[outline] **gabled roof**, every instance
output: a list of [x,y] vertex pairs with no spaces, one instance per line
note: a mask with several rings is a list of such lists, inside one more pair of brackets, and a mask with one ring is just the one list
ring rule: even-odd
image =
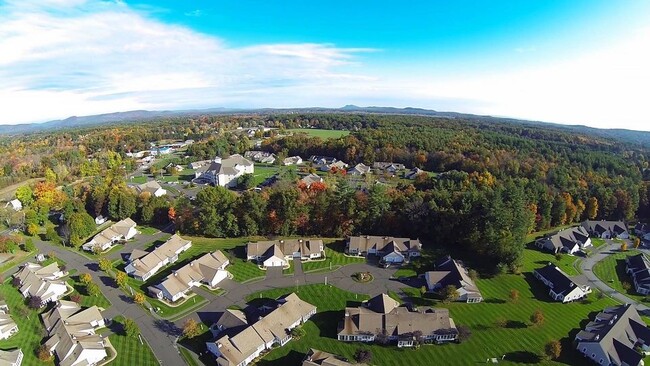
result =
[[600,236],[604,233],[608,231],[617,235],[629,232],[626,225],[623,221],[607,221],[603,220],[601,221],[589,220],[585,220],[581,225],[590,233],[594,233]]
[[311,348],[301,366],[362,366],[366,364],[351,363],[345,360],[339,356],[326,352],[314,349]]
[[607,308],[596,316],[596,320],[587,324],[585,330],[578,333],[576,338],[579,350],[582,344],[596,344],[601,349],[602,353],[608,356],[611,363],[620,364],[626,363],[630,365],[637,365],[640,359],[635,354],[634,347],[637,342],[641,341],[645,344],[649,344],[650,340],[650,332],[634,307],[629,304]]
[[283,240],[277,240],[253,242],[248,243],[247,248],[247,256],[261,256],[267,258],[275,255],[276,257],[282,258],[295,252],[300,252],[302,256],[319,253],[323,247],[323,241],[320,239],[287,239]]
[[0,365],[10,365],[15,364],[22,355],[22,351],[19,347],[18,349],[4,350],[0,350]]
[[136,257],[142,253],[133,251],[132,255],[135,254],[135,260],[130,259],[131,263],[126,267],[131,266],[136,270],[129,273],[134,273],[139,276],[143,276],[144,274],[148,273],[163,262],[167,258],[172,258],[185,246],[189,243],[191,245],[191,241],[182,238],[177,234],[175,234],[167,240],[164,244],[142,257]]
[[535,273],[536,272],[543,277],[552,284],[552,288],[554,293],[559,294],[566,295],[578,287],[582,288],[582,285],[578,284],[574,281],[565,273],[559,268],[550,263],[542,268],[535,269]]
[[237,174],[239,171],[235,168],[238,166],[250,166],[254,163],[238,154],[235,154],[225,159],[218,159],[212,162],[208,169],[205,171],[210,172],[216,175],[220,174],[233,175]]
[[367,307],[372,310],[378,313],[388,313],[400,305],[398,302],[386,294],[382,293],[382,294],[376,296],[367,301]]
[[361,252],[368,252],[371,248],[381,252],[392,252],[396,250],[402,252],[407,252],[411,251],[420,252],[422,246],[419,239],[400,238],[385,236],[371,236],[368,235],[364,236],[351,236],[348,241],[348,245],[350,250]]
[[13,328],[17,327],[17,325],[10,315],[2,313],[0,313],[0,334],[8,333]]
[[314,183],[318,183],[323,181],[323,178],[317,175],[312,173],[302,178],[301,181],[302,182],[309,186]]
[[589,239],[589,235],[585,228],[581,226],[577,226],[560,231],[555,234],[541,240],[543,241],[545,247],[553,247],[556,251],[560,249],[564,249],[569,252],[572,252],[575,246],[581,246]]
[[469,293],[471,297],[480,297],[481,293],[473,280],[469,276],[467,269],[463,266],[461,262],[453,259],[449,256],[445,256],[435,266],[435,271],[429,271],[425,273],[425,278],[430,286],[437,284],[441,287],[452,285]]
[[156,287],[160,289],[164,289],[173,296],[187,291],[193,286],[192,284],[198,282],[210,282],[215,277],[221,266],[229,262],[227,258],[221,251],[217,250],[215,252],[206,254],[199,258],[192,261],[179,269],[175,271]]
[[148,192],[153,195],[156,192],[162,188],[158,182],[154,180],[138,185],[138,190],[141,192]]

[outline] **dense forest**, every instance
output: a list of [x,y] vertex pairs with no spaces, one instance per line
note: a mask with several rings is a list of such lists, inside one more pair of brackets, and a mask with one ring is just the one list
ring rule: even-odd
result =
[[[164,224],[172,219],[180,232],[218,237],[259,235],[276,236],[298,235],[341,236],[356,234],[399,235],[420,238],[429,248],[449,251],[493,270],[496,263],[516,269],[527,233],[590,219],[615,219],[632,220],[650,217],[649,150],[598,136],[583,134],[555,126],[416,116],[338,113],[328,114],[215,115],[192,118],[168,118],[154,122],[126,124],[30,135],[0,141],[0,187],[35,177],[45,177],[44,181],[16,192],[27,207],[25,217],[27,230],[35,230],[38,225],[49,226],[47,215],[53,211],[64,212],[64,221],[48,231],[51,236],[57,235],[67,245],[77,245],[92,225],[91,218],[100,214],[116,219],[132,216],[141,222]],[[281,156],[331,155],[350,164],[388,161],[422,169],[437,174],[422,174],[413,181],[403,181],[394,186],[374,183],[370,178],[363,189],[352,187],[341,173],[332,172],[324,184],[300,185],[295,174],[286,171],[275,185],[260,191],[233,192],[220,187],[202,189],[193,202],[184,196],[174,200],[136,194],[126,187],[124,176],[136,165],[124,153],[149,148],[150,141],[196,139],[186,153],[192,161],[243,152],[251,148],[252,139],[264,137],[262,131],[250,139],[236,129],[261,125],[276,128],[266,133],[261,148]],[[325,140],[301,134],[289,135],[284,130],[299,127],[350,130],[349,136]]]

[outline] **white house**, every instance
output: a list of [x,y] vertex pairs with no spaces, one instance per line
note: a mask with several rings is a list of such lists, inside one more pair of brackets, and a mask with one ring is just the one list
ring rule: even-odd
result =
[[[18,332],[18,326],[15,322],[9,315],[4,313],[5,312],[0,312],[0,340],[7,339],[13,335]],[[1,361],[0,365],[2,365]]]
[[283,160],[283,165],[287,166],[292,165],[299,165],[303,163],[303,161],[301,157],[299,156],[291,156],[293,157],[288,157]]
[[9,366],[21,366],[23,358],[23,352],[19,347],[18,349],[8,350],[0,350],[0,365]]
[[612,239],[616,238],[623,239],[629,239],[629,234],[628,229],[626,225],[623,221],[604,221],[586,220],[581,224],[591,236],[593,236],[605,239]]
[[137,225],[132,219],[127,218],[112,225],[93,237],[90,241],[82,245],[82,249],[89,251],[99,250],[101,252],[105,251],[111,248],[114,244],[127,241],[134,237],[137,233],[136,227]]
[[42,306],[49,302],[53,302],[59,299],[68,291],[65,281],[59,280],[67,274],[60,270],[56,262],[48,265],[44,267],[35,263],[28,262],[17,272],[13,276],[19,280],[19,290],[25,298],[38,296],[41,300]]
[[206,171],[201,174],[199,178],[203,179],[212,184],[227,187],[235,187],[237,184],[237,178],[245,174],[254,174],[254,163],[238,154],[235,154],[226,159],[222,159],[218,157],[214,159],[213,163],[208,167]]
[[96,217],[95,220],[96,225],[101,225],[105,223],[107,221],[106,218],[101,215],[100,215]]
[[17,199],[14,199],[6,203],[5,207],[11,207],[14,211],[18,211],[22,210],[23,207],[21,201]]
[[289,260],[307,260],[320,258],[323,256],[324,248],[322,240],[318,239],[288,239],[284,240],[264,241],[247,243],[247,259],[256,261],[265,267],[285,267],[289,265]]
[[542,249],[550,251],[554,253],[565,252],[569,254],[573,254],[592,245],[589,235],[585,228],[581,226],[570,228],[558,232],[552,235],[536,240],[535,245]]
[[104,336],[95,333],[97,329],[105,326],[104,319],[97,306],[84,309],[74,302],[61,300],[57,306],[50,311],[42,314],[42,319],[49,336],[44,345],[50,353],[57,356],[60,365],[66,365],[73,366],[78,365],[91,366],[99,364],[107,357]]
[[590,286],[581,285],[572,280],[569,276],[556,266],[549,263],[547,266],[534,270],[532,274],[549,288],[549,295],[556,301],[566,303],[582,299],[591,292]]

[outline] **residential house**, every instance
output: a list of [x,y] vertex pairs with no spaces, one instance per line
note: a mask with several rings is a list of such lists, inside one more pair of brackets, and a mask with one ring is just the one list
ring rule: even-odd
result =
[[314,155],[309,158],[309,161],[313,163],[316,166],[328,165],[333,163],[337,161],[337,159],[333,157],[326,156],[322,156]]
[[[292,293],[278,300],[278,306],[265,316],[244,328],[240,332],[233,335],[226,334],[214,341],[206,343],[208,351],[217,357],[216,361],[219,366],[245,366],[249,364],[264,352],[276,346],[283,346],[292,338],[290,331],[305,322],[317,312],[316,307],[300,299],[296,294]],[[239,326],[240,322],[234,322]]]
[[162,282],[155,286],[149,288],[149,292],[158,298],[173,302],[177,301],[184,297],[191,288],[203,284],[213,288],[224,279],[228,277],[228,273],[225,269],[229,262],[228,258],[220,251],[216,250],[215,252],[206,254],[175,271]]
[[566,303],[582,299],[588,295],[591,291],[590,287],[585,285],[579,284],[571,278],[559,268],[550,263],[548,265],[534,270],[532,274],[549,288],[549,295],[556,301]]
[[178,164],[170,163],[164,168],[168,170],[173,168],[174,170],[175,168],[176,172],[180,172],[184,170],[184,167]]
[[217,322],[210,327],[210,330],[214,337],[218,337],[224,334],[228,334],[232,336],[244,330],[249,325],[247,319],[246,314],[242,310],[234,309],[226,309]]
[[102,252],[107,250],[117,243],[124,242],[133,238],[137,233],[136,227],[137,225],[131,218],[127,218],[116,223],[105,229],[96,235],[88,242],[82,245],[82,249],[92,252],[98,250]]
[[637,293],[644,295],[648,295],[650,292],[650,262],[644,254],[641,253],[633,256],[629,256],[625,258],[626,266],[626,271],[632,278]]
[[104,216],[100,215],[96,217],[95,220],[96,225],[100,225],[104,224],[107,220]]
[[629,233],[626,224],[622,221],[602,221],[586,220],[581,224],[591,236],[606,239],[612,239],[616,238],[623,239],[629,239]]
[[196,170],[205,166],[209,166],[212,162],[212,160],[200,160],[202,161],[193,162],[188,164],[188,168],[194,170]]
[[635,226],[634,230],[634,234],[638,237],[642,237],[646,234],[650,233],[650,224],[642,223],[637,223]]
[[7,339],[19,331],[18,326],[15,322],[10,315],[4,312],[0,312],[0,340]]
[[163,244],[149,253],[139,250],[134,250],[129,257],[129,261],[125,269],[126,273],[141,281],[145,281],[152,276],[165,265],[176,262],[178,259],[179,254],[190,248],[192,244],[189,240],[182,239],[178,234],[175,234]]
[[6,203],[5,207],[11,207],[14,211],[18,211],[22,210],[23,207],[21,201],[17,199],[14,199]]
[[362,163],[359,163],[349,170],[348,170],[347,174],[354,175],[365,175],[371,172],[371,168]]
[[405,173],[404,178],[407,179],[413,180],[416,179],[417,176],[421,174],[425,174],[426,172],[416,167]]
[[423,307],[416,311],[409,310],[405,307],[401,307],[397,301],[385,294],[381,294],[363,303],[360,307],[346,307],[343,320],[339,323],[337,336],[339,341],[349,341],[372,342],[379,335],[385,335],[389,341],[395,341],[399,347],[414,347],[419,340],[415,339],[417,332],[421,332],[423,343],[442,343],[457,340],[458,332],[452,318],[449,318],[449,309]]
[[139,193],[147,192],[152,196],[159,197],[163,196],[167,194],[167,191],[161,187],[159,183],[154,180],[138,185],[136,188]]
[[271,164],[275,163],[276,158],[275,154],[263,151],[248,151],[244,153],[244,157],[259,163]]
[[569,254],[573,254],[592,245],[589,234],[583,226],[574,227],[562,230],[552,235],[541,238],[535,241],[535,245],[542,249],[555,253],[565,252]]
[[18,349],[6,350],[0,350],[0,365],[5,366],[21,366],[23,358],[23,352],[19,347]]
[[288,239],[286,240],[263,241],[257,242],[250,242],[247,246],[247,259],[256,261],[265,267],[288,266],[288,260],[295,259],[305,260],[321,258],[324,251],[323,241],[319,239]]
[[375,162],[372,167],[378,171],[387,173],[393,175],[397,174],[397,173],[406,169],[404,165],[403,164],[388,162]]
[[366,256],[371,254],[379,256],[383,262],[390,263],[403,263],[411,258],[420,256],[422,246],[419,239],[400,238],[381,236],[367,236],[357,236],[349,237],[346,244],[346,250],[348,254]]
[[310,350],[303,361],[302,366],[363,366],[366,364],[351,363],[346,359],[336,355],[326,352],[315,349],[310,349]]
[[469,276],[469,272],[462,262],[453,259],[448,255],[436,263],[434,271],[425,272],[424,277],[427,284],[428,291],[436,291],[452,284],[457,290],[458,296],[457,301],[472,303],[477,303],[483,300],[482,294],[476,285],[473,279]]
[[254,174],[254,164],[249,160],[238,154],[236,154],[224,159],[217,157],[205,171],[199,177],[211,184],[227,187],[235,187],[237,184],[237,178],[244,174]]
[[161,155],[165,155],[170,154],[175,150],[170,146],[165,146],[157,149],[157,153]]
[[299,181],[304,184],[305,184],[307,188],[310,188],[312,184],[317,183],[321,183],[323,182],[323,178],[317,175],[312,173],[304,177]]
[[638,352],[637,349],[646,352],[650,350],[650,331],[633,305],[627,304],[607,308],[598,314],[594,320],[589,322],[575,337],[576,347],[584,356],[599,365],[633,366],[640,366],[644,364],[643,359],[644,355]]
[[90,366],[99,364],[107,357],[104,336],[95,333],[97,329],[106,326],[102,315],[97,306],[83,309],[75,302],[61,300],[52,310],[41,315],[44,324],[49,337],[45,343],[46,349],[58,359],[58,364],[64,366]]
[[20,281],[19,290],[24,298],[34,297],[36,296],[40,298],[43,306],[49,302],[54,302],[61,298],[68,290],[66,283],[60,279],[67,274],[60,270],[57,263],[55,262],[44,267],[35,263],[28,262],[19,269],[13,276]]
[[303,163],[303,161],[301,157],[299,156],[291,156],[293,157],[288,157],[283,160],[283,165],[287,166],[292,165],[299,165]]
[[326,172],[331,171],[344,171],[348,168],[348,164],[341,161],[336,161],[332,163],[325,165],[321,165],[319,169]]

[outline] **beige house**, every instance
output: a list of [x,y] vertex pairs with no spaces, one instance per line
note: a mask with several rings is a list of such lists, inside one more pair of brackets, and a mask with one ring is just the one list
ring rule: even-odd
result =
[[[155,181],[149,181],[145,183],[138,185],[136,188],[139,193],[148,192],[152,196],[159,197],[163,196],[167,194],[167,191],[161,187],[159,183],[154,180]],[[180,167],[181,169],[182,171],[182,167]]]
[[234,154],[228,158],[224,159],[217,157],[205,171],[200,176],[200,178],[216,186],[217,185],[227,187],[235,187],[237,184],[237,178],[244,174],[254,174],[254,163],[238,154]]
[[289,239],[285,240],[264,241],[247,243],[247,259],[256,261],[265,267],[287,266],[289,260],[294,259],[307,260],[321,258],[324,250],[323,241],[319,239]]
[[375,255],[381,258],[381,260],[387,263],[401,263],[409,261],[411,257],[420,257],[422,245],[418,239],[401,238],[386,236],[374,236],[367,235],[363,236],[357,236],[349,237],[345,247],[348,254],[355,255],[360,255],[364,256],[371,255]]
[[222,366],[245,366],[249,364],[266,350],[270,350],[274,345],[283,346],[291,339],[291,330],[305,322],[316,313],[316,307],[300,299],[296,294],[292,293],[278,300],[279,305],[267,315],[233,336],[225,335],[212,342],[206,343],[207,349],[217,357],[217,365]]
[[7,339],[18,332],[18,326],[12,318],[7,314],[3,312],[0,312],[0,340]]
[[304,361],[303,360],[302,366],[363,366],[366,364],[352,363],[348,362],[347,360],[339,356],[326,352],[315,349],[310,349]]
[[177,261],[179,254],[190,248],[192,244],[189,240],[182,239],[178,234],[175,234],[159,247],[150,252],[146,252],[139,250],[134,250],[129,257],[129,262],[125,268],[126,273],[141,281],[145,281],[156,273],[164,266]]
[[19,292],[26,298],[37,296],[41,299],[43,306],[47,303],[56,301],[62,297],[67,291],[66,283],[60,279],[67,274],[60,270],[57,263],[55,262],[44,267],[35,263],[27,262],[20,270],[12,275],[20,281]]
[[104,336],[95,333],[97,329],[105,326],[104,320],[97,306],[83,309],[76,303],[62,300],[54,309],[41,315],[44,324],[49,337],[45,343],[45,345],[50,353],[56,356],[59,365],[64,366],[89,366],[96,365],[107,357]]
[[91,252],[95,250],[104,251],[110,249],[114,244],[127,241],[134,237],[137,233],[136,227],[137,225],[131,218],[127,218],[116,223],[94,236],[92,240],[82,245],[82,249]]
[[19,348],[18,349],[8,350],[0,350],[0,365],[7,366],[21,366],[23,358],[23,351]]
[[338,332],[338,341],[352,341],[373,342],[379,334],[385,335],[388,341],[396,341],[398,347],[413,347],[417,341],[415,337],[416,332],[421,332],[422,342],[429,343],[442,343],[457,340],[458,332],[452,318],[449,318],[449,309],[423,307],[416,311],[411,311],[404,307],[400,307],[398,302],[385,294],[381,294],[365,302],[362,306],[355,308],[346,308],[344,318],[339,325]]
[[220,251],[218,250],[212,253],[208,253],[175,271],[162,282],[155,286],[149,288],[149,292],[155,297],[169,301],[174,302],[184,297],[191,288],[203,284],[213,288],[224,279],[228,277],[228,273],[225,269],[229,262],[228,258]]

